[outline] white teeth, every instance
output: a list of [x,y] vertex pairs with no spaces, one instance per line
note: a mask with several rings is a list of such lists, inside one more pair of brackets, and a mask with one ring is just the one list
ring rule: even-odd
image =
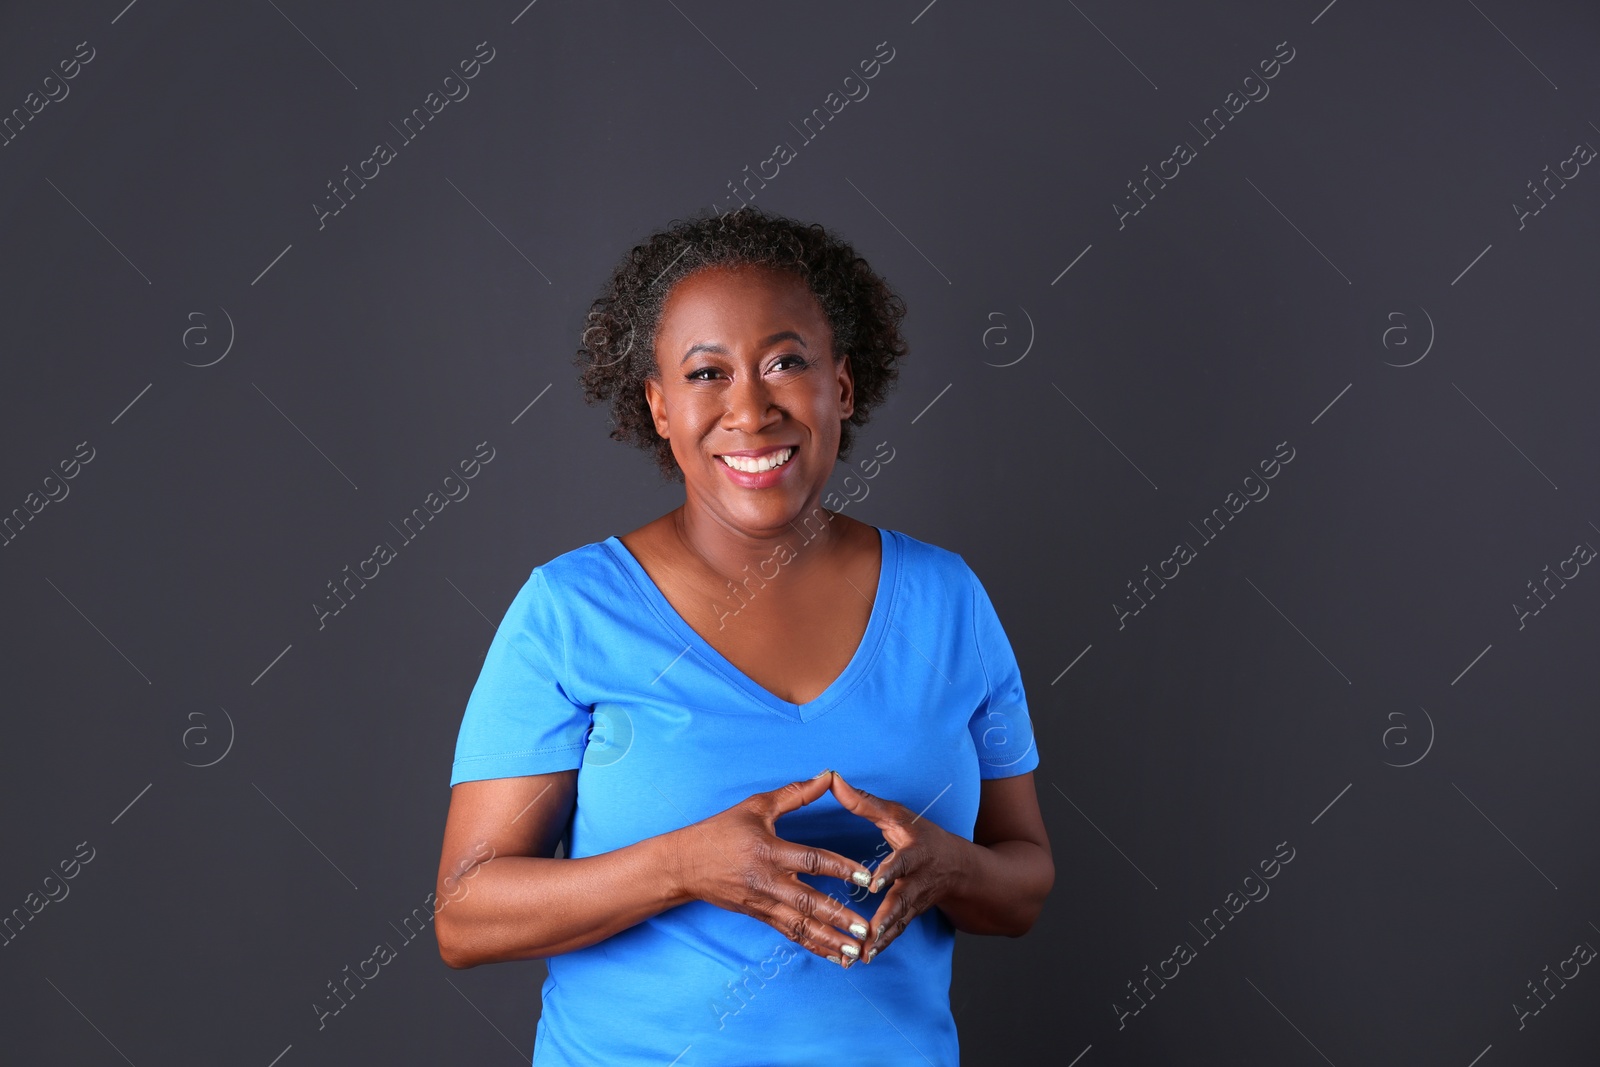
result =
[[721,460],[733,469],[748,473],[757,473],[776,468],[786,462],[793,456],[795,449],[792,447],[760,457],[720,456]]

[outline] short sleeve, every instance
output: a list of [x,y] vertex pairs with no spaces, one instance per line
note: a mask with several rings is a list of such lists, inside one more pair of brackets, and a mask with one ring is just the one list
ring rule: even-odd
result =
[[566,690],[566,638],[557,595],[540,567],[535,569],[509,606],[488,648],[481,671],[467,701],[457,739],[450,784],[471,780],[523,776],[580,767],[592,719],[591,708],[574,700]]
[[1020,670],[1010,643],[989,597],[975,573],[968,566],[967,571],[972,589],[972,626],[979,659],[987,682],[986,697],[970,717],[969,728],[978,758],[981,779],[1012,777],[1034,770],[1040,762]]

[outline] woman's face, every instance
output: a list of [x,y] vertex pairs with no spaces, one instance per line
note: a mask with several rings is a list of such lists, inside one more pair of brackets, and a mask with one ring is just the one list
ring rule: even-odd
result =
[[725,523],[756,536],[774,534],[816,505],[837,458],[842,420],[853,413],[853,383],[848,359],[835,360],[832,332],[819,302],[799,277],[775,269],[713,267],[699,270],[676,283],[668,296],[656,331],[655,354],[659,378],[646,381],[646,395],[658,432],[669,441],[691,503],[707,509]]

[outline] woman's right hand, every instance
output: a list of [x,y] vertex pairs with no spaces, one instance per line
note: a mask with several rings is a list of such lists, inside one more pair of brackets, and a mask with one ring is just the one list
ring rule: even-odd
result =
[[832,876],[859,886],[870,883],[870,873],[860,865],[832,851],[793,843],[776,835],[775,822],[782,815],[809,804],[831,790],[833,775],[831,769],[811,779],[790,783],[772,791],[755,794],[724,811],[674,832],[677,880],[684,894],[763,921],[812,953],[846,967],[860,959],[868,929],[867,920],[832,897],[800,881],[798,873]]

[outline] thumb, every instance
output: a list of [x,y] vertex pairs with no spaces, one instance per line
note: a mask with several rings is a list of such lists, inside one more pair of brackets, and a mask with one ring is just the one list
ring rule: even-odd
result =
[[789,783],[772,792],[773,802],[771,813],[774,818],[795,810],[820,798],[823,794],[828,792],[833,780],[834,773],[830,768],[809,779]]
[[838,773],[834,772],[831,777],[831,790],[841,805],[847,810],[856,815],[871,821],[882,828],[893,813],[889,811],[884,801],[874,795],[857,789],[851,785]]

